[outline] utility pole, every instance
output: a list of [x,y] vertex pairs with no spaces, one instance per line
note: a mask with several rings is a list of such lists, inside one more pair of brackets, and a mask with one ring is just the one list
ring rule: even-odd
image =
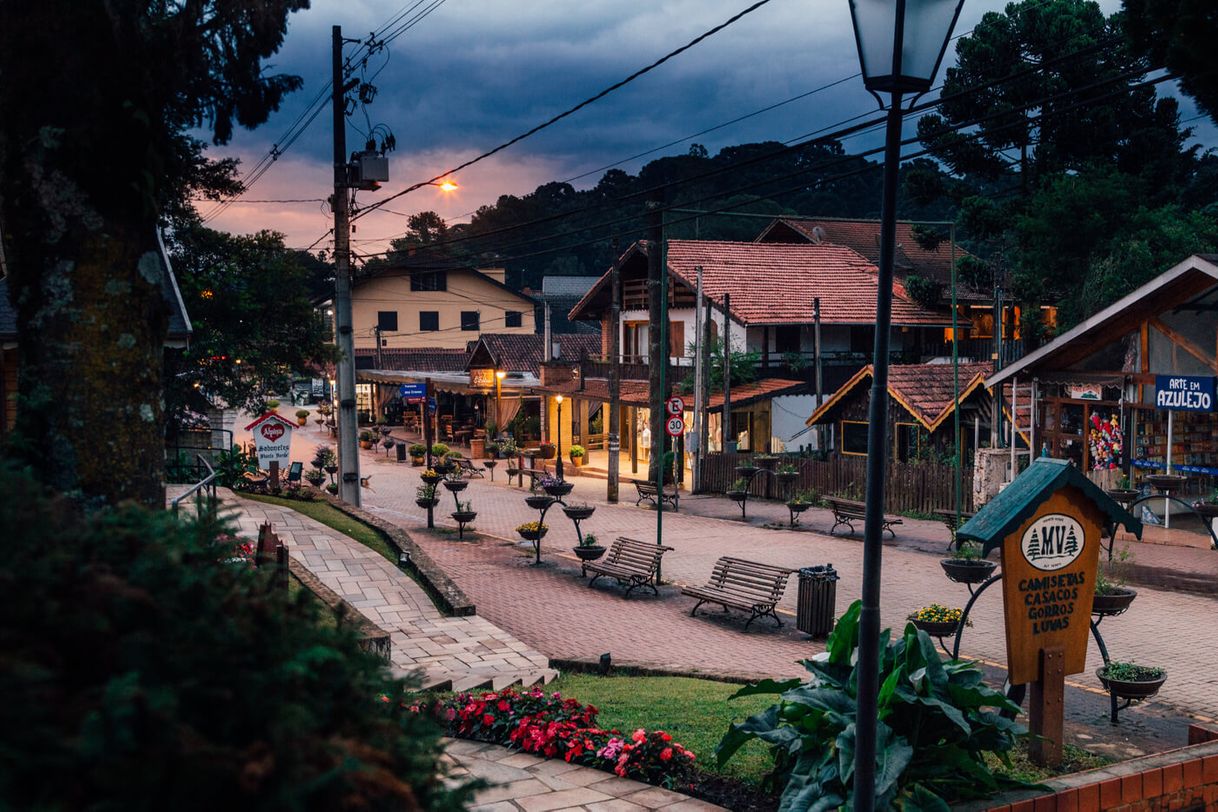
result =
[[648,233],[648,299],[649,327],[648,335],[649,399],[650,410],[648,423],[650,436],[649,479],[658,481],[663,458],[665,430],[664,409],[664,369],[667,363],[667,347],[662,343],[665,338],[663,288],[662,282],[666,273],[663,267],[662,246],[663,237],[662,218],[662,201],[650,199],[647,203]]
[[[823,391],[822,361],[821,350],[821,324],[820,301],[819,297],[813,298],[814,350],[814,364],[816,408],[820,407],[822,403]],[[823,427],[817,425],[816,430],[817,448],[818,452],[824,452],[824,434]]]
[[[709,439],[709,413],[711,374],[711,361],[712,331],[713,327],[712,306],[710,299],[706,296],[703,326],[703,333],[701,339],[705,348],[702,360],[702,394],[703,412],[699,427],[699,447],[696,455],[704,467]],[[698,482],[699,488],[704,488],[704,483]]]
[[378,325],[374,327],[375,349],[375,354],[377,369],[383,368],[382,359],[382,332],[381,327]]
[[620,396],[620,357],[621,305],[619,261],[616,257],[610,271],[611,304],[610,315],[610,331],[609,406],[607,443],[608,453],[607,502],[617,503],[619,498],[620,436],[620,413],[621,409]]
[[334,187],[333,191],[335,282],[335,315],[336,343],[339,354],[337,373],[339,408],[337,425],[339,469],[339,498],[355,506],[361,505],[355,389],[355,365],[352,320],[351,284],[349,264],[349,181],[345,129],[346,85],[343,69],[341,26],[332,27],[332,84]]
[[724,320],[723,372],[724,378],[724,398],[721,421],[722,448],[724,453],[736,453],[737,447],[737,442],[731,429],[731,334],[730,293],[725,293],[723,306]]
[[701,489],[701,424],[703,420],[703,367],[702,360],[705,349],[703,339],[703,268],[700,264],[696,269],[695,340],[695,373],[693,413],[695,443],[691,492],[698,493]]

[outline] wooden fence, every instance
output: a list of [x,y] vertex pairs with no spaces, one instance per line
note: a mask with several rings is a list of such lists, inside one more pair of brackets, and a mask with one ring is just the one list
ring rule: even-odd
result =
[[[866,458],[839,457],[823,461],[796,457],[781,457],[778,463],[795,465],[799,470],[799,480],[790,484],[779,484],[771,474],[759,473],[754,480],[749,494],[761,498],[785,498],[801,491],[813,491],[819,496],[834,496],[862,500],[866,481]],[[921,462],[908,463],[890,462],[886,485],[886,513],[898,513],[912,511],[927,513],[940,509],[947,510],[954,509],[954,471],[951,466]],[[703,466],[703,488],[705,492],[722,493],[737,479],[736,466],[748,463],[756,465],[751,454],[709,454]],[[962,474],[962,510],[972,511],[972,471],[967,469]]]

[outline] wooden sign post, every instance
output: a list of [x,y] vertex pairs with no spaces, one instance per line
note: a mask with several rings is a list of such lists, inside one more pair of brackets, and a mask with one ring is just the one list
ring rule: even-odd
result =
[[1091,613],[1102,535],[1119,524],[1140,537],[1141,524],[1067,461],[1041,458],[1031,465],[957,532],[957,539],[982,542],[984,555],[995,547],[1001,548],[1002,578],[1009,680],[1013,684],[1031,684],[1029,726],[1033,735],[1030,756],[1037,764],[1057,766],[1062,758],[1065,676],[1085,671]]

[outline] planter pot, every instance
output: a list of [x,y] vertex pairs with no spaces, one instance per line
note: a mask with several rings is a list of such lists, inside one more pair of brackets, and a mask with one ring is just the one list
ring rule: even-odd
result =
[[760,468],[768,470],[774,470],[777,466],[778,461],[777,457],[759,457],[754,460]]
[[421,480],[430,485],[434,485],[443,480],[443,475],[436,473],[438,474],[421,474]]
[[451,517],[456,521],[462,524],[472,522],[476,517],[477,513],[474,511],[460,511],[451,513]]
[[411,464],[416,467],[422,466],[425,458],[421,456],[417,457],[411,457]]
[[1134,590],[1120,587],[1118,591],[1107,594],[1095,594],[1093,598],[1092,614],[1103,616],[1116,616],[1127,610],[1138,593]]
[[366,440],[359,440],[359,447],[362,449],[371,449],[371,442]]
[[299,427],[306,427],[308,422],[308,417],[304,418],[298,418],[297,421]]
[[805,503],[801,503],[787,502],[786,505],[792,513],[800,514],[811,508],[811,504]]
[[563,482],[555,485],[548,485],[543,488],[549,495],[557,497],[565,496],[572,491],[574,486],[573,483]]
[[744,501],[748,495],[747,491],[727,491],[728,498],[738,502]]
[[563,511],[567,517],[573,520],[583,521],[591,517],[596,508],[594,506],[582,507],[570,507],[564,506]]
[[758,467],[749,465],[744,465],[735,467],[735,471],[738,476],[747,478],[755,475],[759,469]]
[[555,501],[550,495],[532,495],[525,498],[526,504],[531,508],[537,510],[543,510],[549,508]]
[[945,637],[955,635],[959,626],[959,622],[943,622],[916,620],[909,620],[919,629],[925,632],[932,637]]
[[1180,475],[1154,474],[1147,477],[1147,480],[1157,489],[1162,492],[1169,491],[1177,491],[1182,488],[1186,481],[1186,477]]
[[548,528],[538,531],[518,531],[520,536],[527,541],[537,541],[543,538],[548,531]]
[[577,546],[572,549],[578,557],[583,561],[593,561],[598,559],[603,556],[606,551],[606,547],[599,545],[588,545],[586,546]]
[[444,481],[444,486],[451,492],[459,492],[465,490],[468,486],[468,481],[460,480],[455,481],[451,480]]
[[795,481],[799,478],[799,472],[794,473],[777,473],[776,476],[777,480],[781,483],[788,484]]
[[1136,700],[1150,698],[1157,694],[1167,677],[1166,673],[1161,677],[1155,679],[1132,681],[1111,679],[1105,676],[1106,665],[1096,670],[1097,676],[1105,688],[1119,697]]
[[1218,518],[1218,504],[1207,502],[1198,502],[1193,504],[1193,508],[1198,514],[1207,519],[1211,519]]
[[439,498],[433,498],[431,499],[416,499],[416,505],[423,509],[433,508],[439,504]]
[[539,455],[542,459],[547,460],[554,459],[556,455],[556,447],[551,444],[542,444],[538,450]]
[[958,583],[967,584],[982,583],[990,577],[997,566],[996,562],[985,560],[949,559],[939,561],[948,579]]
[[576,467],[581,467],[584,463],[584,458],[583,454],[578,456],[571,456],[570,459],[572,464]]
[[1131,489],[1111,489],[1106,491],[1109,496],[1115,500],[1122,503],[1127,504],[1135,500],[1140,495],[1139,491]]

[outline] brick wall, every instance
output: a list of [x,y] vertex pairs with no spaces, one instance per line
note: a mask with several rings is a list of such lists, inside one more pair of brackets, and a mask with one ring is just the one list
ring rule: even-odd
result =
[[1047,781],[1050,793],[1030,791],[1010,794],[972,808],[1003,812],[1140,812],[1176,810],[1195,812],[1218,809],[1218,729],[1192,724],[1189,731],[1189,746]]

